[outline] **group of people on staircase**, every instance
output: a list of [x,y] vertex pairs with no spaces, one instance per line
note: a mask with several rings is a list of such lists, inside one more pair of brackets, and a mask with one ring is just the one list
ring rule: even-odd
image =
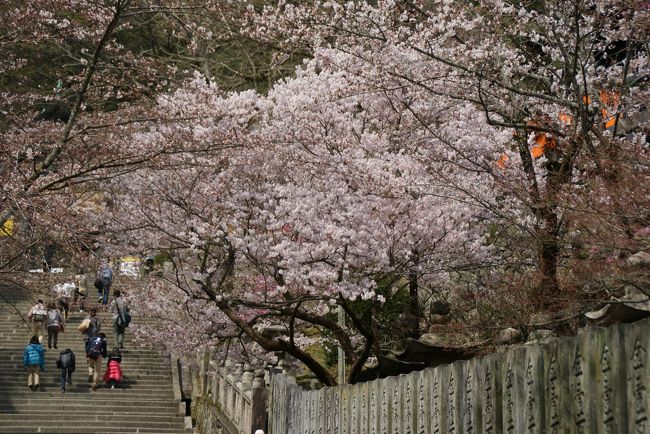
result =
[[[112,329],[114,337],[114,348],[107,356],[107,346],[106,335],[101,330],[102,325],[96,309],[92,309],[77,328],[82,334],[88,367],[88,380],[93,391],[97,389],[97,381],[101,373],[101,368],[104,358],[108,363],[102,380],[113,389],[122,381],[123,376],[121,367],[122,353],[125,330],[131,319],[128,300],[124,298],[118,289],[113,292],[114,298],[108,308],[112,316]],[[51,300],[46,306],[42,299],[38,299],[36,304],[31,308],[27,316],[30,321],[32,335],[23,355],[23,362],[28,374],[28,386],[33,392],[40,388],[40,372],[45,371],[45,351],[41,344],[46,327],[48,335],[48,349],[57,349],[58,341],[58,333],[64,331],[65,321],[68,317],[67,311],[62,315],[55,302]],[[61,391],[65,394],[66,384],[72,384],[72,374],[76,368],[75,355],[71,349],[67,348],[60,353],[56,363],[61,372]],[[106,307],[107,294],[102,293],[101,304]],[[111,287],[109,282],[103,289]]]

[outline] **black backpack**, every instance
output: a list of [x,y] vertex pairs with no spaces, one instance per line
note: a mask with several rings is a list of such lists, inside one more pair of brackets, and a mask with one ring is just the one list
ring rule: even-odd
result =
[[98,359],[102,354],[102,342],[101,338],[97,337],[92,339],[92,341],[89,341],[89,348],[87,351],[87,357],[94,360]]
[[60,354],[59,361],[60,359],[60,364],[59,368],[64,368],[74,370],[75,366],[75,358],[74,353],[69,349],[64,350]]

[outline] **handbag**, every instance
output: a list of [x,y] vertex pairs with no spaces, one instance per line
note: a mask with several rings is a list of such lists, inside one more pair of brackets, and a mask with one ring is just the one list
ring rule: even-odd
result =
[[86,318],[79,324],[78,329],[81,332],[87,331],[86,330],[90,327],[91,323],[91,322],[89,318]]

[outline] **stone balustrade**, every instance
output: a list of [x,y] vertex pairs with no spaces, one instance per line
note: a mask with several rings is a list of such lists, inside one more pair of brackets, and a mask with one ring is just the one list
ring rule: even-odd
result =
[[[260,370],[253,372],[248,365],[236,364],[226,362],[225,366],[220,366],[214,361],[203,355],[198,373],[199,379],[194,388],[198,390],[193,399],[195,403],[193,414],[202,414],[202,418],[197,418],[197,427],[204,432],[208,432],[205,428],[209,425],[214,431],[218,425],[219,431],[231,434],[249,434],[254,432],[258,429],[266,429],[266,391],[264,377],[264,371]],[[209,411],[204,408],[196,408],[208,406],[215,407]],[[219,420],[205,420],[207,414],[209,419]]]
[[504,352],[365,383],[305,391],[291,378],[283,374],[273,375],[271,379],[269,410],[269,434],[337,434],[486,433],[529,433],[534,434],[551,433],[650,433],[649,391],[650,387],[650,318],[635,323],[618,325],[603,329],[586,329],[578,337],[556,340],[546,344],[516,347]]

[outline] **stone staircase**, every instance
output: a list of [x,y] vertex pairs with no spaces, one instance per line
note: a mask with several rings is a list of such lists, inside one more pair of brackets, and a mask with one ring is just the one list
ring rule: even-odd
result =
[[[81,334],[76,328],[85,314],[79,313],[78,308],[71,310],[64,333],[59,334],[58,349],[47,350],[47,335],[44,336],[45,360],[45,372],[41,373],[41,390],[33,392],[27,387],[27,375],[22,366],[23,351],[31,335],[26,319],[26,315],[36,297],[24,291],[0,287],[0,433],[192,433],[192,428],[186,428],[184,405],[179,402],[179,388],[175,387],[170,358],[154,351],[137,345],[133,340],[133,332],[127,329],[124,345],[122,364],[125,381],[116,389],[110,389],[100,382],[96,391],[92,391],[88,379],[88,372]],[[67,386],[65,394],[60,391],[60,370],[56,368],[56,360],[60,351],[68,347],[76,354],[76,370],[73,376],[73,384]],[[109,351],[114,346],[110,314],[98,309],[103,331],[107,337]],[[134,314],[133,323],[146,320]],[[91,293],[87,306],[94,305]],[[106,366],[103,362],[102,373]]]

